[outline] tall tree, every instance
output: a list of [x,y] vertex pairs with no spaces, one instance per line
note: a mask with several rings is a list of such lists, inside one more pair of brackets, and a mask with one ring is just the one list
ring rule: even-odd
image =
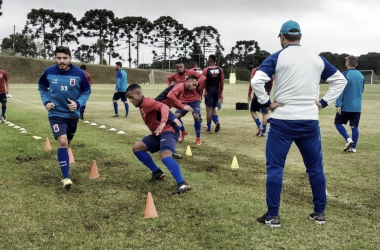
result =
[[37,57],[37,48],[36,44],[32,38],[31,37],[24,34],[16,33],[17,34],[12,34],[8,37],[10,38],[5,38],[2,40],[1,49],[2,51],[9,50],[13,50],[13,42],[14,44],[14,53],[19,53],[23,56],[28,57],[33,57],[33,58]]
[[[0,0],[0,10],[2,5],[3,4],[3,0]],[[0,12],[0,16],[2,16],[2,14],[4,13]]]
[[46,37],[46,33],[52,28],[54,27],[54,19],[53,21],[54,12],[55,11],[51,10],[41,8],[39,9],[32,9],[27,15],[27,19],[26,24],[23,31],[23,34],[28,34],[34,39],[39,39],[41,38],[43,42],[44,53],[43,57],[46,58],[46,44],[50,43],[48,39],[47,38],[51,38],[50,36]]
[[197,43],[199,43],[203,50],[203,53],[206,57],[206,53],[209,54],[215,54],[218,48],[220,51],[224,51],[224,49],[220,42],[220,35],[217,30],[217,29],[211,26],[201,26],[193,29],[193,32]]
[[254,40],[243,40],[241,41],[237,41],[234,47],[232,47],[231,52],[232,55],[236,55],[236,57],[234,57],[236,61],[235,65],[237,66],[244,67],[248,69],[250,69],[253,67],[255,54],[256,52],[260,51],[260,47],[258,46],[258,42]]
[[372,70],[377,73],[379,73],[380,71],[380,53],[375,52],[371,52],[364,55],[360,55],[358,59],[358,64],[357,69],[362,70]]
[[73,57],[81,62],[86,63],[90,63],[95,61],[93,46],[82,44],[75,50],[74,49]]
[[51,33],[56,34],[59,38],[59,43],[62,47],[63,43],[66,43],[75,42],[79,45],[78,39],[75,33],[74,33],[77,29],[76,27],[78,22],[77,21],[75,17],[70,13],[62,12],[55,12],[52,17],[52,21],[54,22],[54,26],[51,32]]

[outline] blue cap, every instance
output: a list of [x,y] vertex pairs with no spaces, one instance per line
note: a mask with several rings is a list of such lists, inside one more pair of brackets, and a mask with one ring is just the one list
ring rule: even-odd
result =
[[[295,35],[301,35],[301,31],[300,27],[298,23],[292,20],[290,20],[286,22],[282,25],[280,32],[279,37],[280,35],[280,34]],[[293,29],[297,29],[299,31],[295,32],[291,32],[289,31]]]

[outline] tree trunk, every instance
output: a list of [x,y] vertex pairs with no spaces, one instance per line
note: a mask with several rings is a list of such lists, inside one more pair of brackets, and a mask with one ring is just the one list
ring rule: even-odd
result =
[[137,38],[136,44],[137,58],[137,69],[139,66],[139,35],[138,33]]
[[132,62],[131,53],[131,46],[130,35],[128,38],[128,46],[129,50],[128,48],[129,53],[128,56],[129,68],[131,68],[131,60]]

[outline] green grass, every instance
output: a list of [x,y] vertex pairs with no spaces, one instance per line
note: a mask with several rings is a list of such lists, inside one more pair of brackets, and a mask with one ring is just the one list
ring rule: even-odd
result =
[[[307,218],[312,209],[311,192],[301,157],[296,147],[291,148],[286,163],[280,213],[282,226],[280,230],[258,225],[255,218],[265,213],[265,139],[254,136],[254,123],[248,111],[235,111],[235,103],[246,101],[248,86],[242,84],[236,85],[236,95],[232,96],[227,85],[225,92],[225,103],[219,115],[223,129],[217,134],[202,135],[203,146],[196,147],[192,118],[187,116],[184,121],[190,133],[182,143],[178,143],[178,151],[184,155],[187,145],[191,145],[193,156],[179,160],[185,178],[194,189],[181,196],[172,196],[171,192],[176,186],[174,180],[160,161],[158,154],[153,157],[169,176],[163,182],[151,184],[145,181],[150,178],[150,173],[134,156],[131,149],[133,144],[149,132],[143,123],[137,108],[131,107],[130,118],[109,118],[113,111],[111,100],[113,85],[95,85],[85,115],[87,120],[126,131],[126,136],[81,123],[71,146],[76,162],[70,166],[74,185],[70,191],[61,188],[61,174],[56,158],[57,145],[52,137],[45,111],[40,100],[36,85],[21,84],[12,86],[13,98],[9,99],[7,114],[8,119],[17,125],[27,129],[28,134],[22,134],[16,129],[0,124],[1,151],[0,166],[0,215],[0,249],[377,249],[380,243],[378,235],[380,212],[378,170],[380,130],[378,125],[380,102],[380,85],[366,86],[360,128],[360,137],[356,155],[342,152],[344,142],[333,125],[335,110],[332,106],[320,112],[320,118],[328,195],[327,224],[320,227]],[[147,191],[152,192],[159,217],[155,219],[143,219]],[[146,96],[156,96],[166,85],[141,85]],[[97,161],[100,177],[94,180],[88,178],[93,158]],[[54,151],[44,152],[44,137],[49,137]],[[233,156],[237,156],[240,168],[234,171],[230,168]],[[32,135],[42,136],[42,140],[33,140]],[[327,91],[327,85],[322,85],[322,92]]]

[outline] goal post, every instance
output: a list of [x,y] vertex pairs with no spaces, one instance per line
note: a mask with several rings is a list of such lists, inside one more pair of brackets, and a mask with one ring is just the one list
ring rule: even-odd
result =
[[149,83],[152,84],[158,84],[167,83],[167,79],[172,73],[173,72],[169,72],[152,69],[149,74]]
[[361,72],[365,79],[365,84],[378,84],[380,83],[379,81],[379,77],[375,74],[373,70],[358,70]]

